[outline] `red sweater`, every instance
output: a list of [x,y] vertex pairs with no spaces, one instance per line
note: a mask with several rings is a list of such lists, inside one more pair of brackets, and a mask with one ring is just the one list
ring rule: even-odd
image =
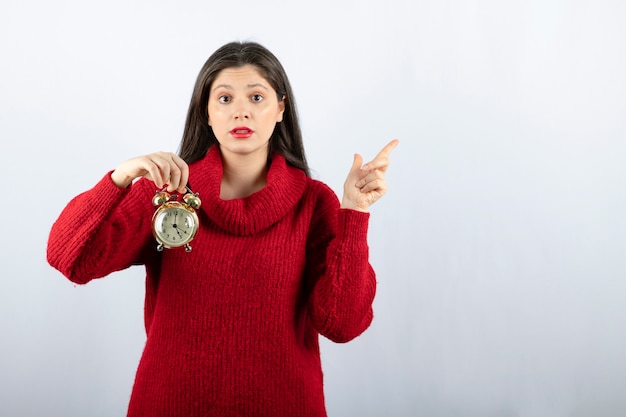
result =
[[48,242],[48,262],[72,281],[81,284],[136,264],[146,265],[145,323],[147,340],[137,372],[127,416],[272,416],[325,416],[322,373],[319,352],[318,333],[336,342],[346,342],[360,335],[370,325],[376,284],[375,275],[368,261],[367,230],[369,214],[339,208],[338,199],[331,189],[287,164],[282,156],[275,156],[267,175],[267,187],[245,199],[221,200],[219,196],[223,168],[219,150],[213,147],[202,160],[190,165],[190,185],[203,201],[199,210],[200,228],[189,253],[182,248],[158,251],[151,233],[153,183],[142,179],[126,189],[117,188],[107,174],[95,187],[73,199],[53,225]]

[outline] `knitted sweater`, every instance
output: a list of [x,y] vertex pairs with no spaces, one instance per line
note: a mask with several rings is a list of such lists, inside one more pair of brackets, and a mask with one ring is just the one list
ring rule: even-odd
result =
[[368,259],[367,232],[369,214],[340,208],[337,197],[330,188],[288,165],[282,156],[275,155],[268,171],[266,187],[245,199],[223,200],[219,197],[223,167],[219,149],[213,146],[202,160],[190,165],[190,186],[203,199],[199,211],[200,229],[193,241],[191,253],[179,247],[158,252],[151,232],[152,202],[156,187],[145,178],[124,189],[117,188],[108,174],[91,189],[76,197],[68,204],[52,227],[48,244],[48,262],[72,281],[81,284],[133,265],[144,264],[146,269],[145,324],[147,339],[136,375],[128,411],[131,417],[168,416],[325,416],[322,373],[318,340],[318,333],[336,342],[346,342],[360,335],[371,323],[376,280]]

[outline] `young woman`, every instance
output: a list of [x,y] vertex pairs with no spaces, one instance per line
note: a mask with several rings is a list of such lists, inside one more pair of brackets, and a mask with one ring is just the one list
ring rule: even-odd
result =
[[[370,325],[376,280],[368,259],[367,233],[370,205],[386,192],[384,174],[397,141],[392,141],[367,165],[356,155],[346,180],[341,202],[329,187],[309,177],[292,91],[285,72],[275,55],[257,43],[230,43],[217,50],[207,61],[196,80],[179,154],[159,152],[128,160],[107,174],[91,189],[72,199],[53,226],[48,241],[48,262],[75,283],[84,283],[139,263],[146,266],[145,326],[147,338],[130,399],[128,416],[326,416],[318,339],[320,334],[336,342],[347,342],[361,334]],[[190,187],[202,200],[197,212],[199,227],[189,252],[180,247],[158,248],[153,234],[154,192],[164,190],[173,195],[185,195]],[[173,225],[176,234],[183,228]]]

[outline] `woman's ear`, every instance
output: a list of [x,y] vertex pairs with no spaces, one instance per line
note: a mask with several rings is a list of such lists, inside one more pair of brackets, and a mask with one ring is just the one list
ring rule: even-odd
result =
[[278,108],[279,112],[277,120],[277,122],[282,122],[285,108],[285,103],[286,97],[283,95],[281,100],[278,103]]

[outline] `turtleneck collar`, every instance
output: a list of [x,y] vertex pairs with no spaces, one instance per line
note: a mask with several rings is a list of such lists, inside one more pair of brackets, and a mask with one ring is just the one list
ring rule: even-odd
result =
[[221,228],[232,234],[242,236],[252,235],[265,229],[277,222],[287,214],[297,203],[304,193],[307,183],[307,177],[303,171],[287,164],[286,159],[282,155],[274,154],[267,175],[265,187],[257,192],[245,198],[226,200],[220,198],[221,183],[223,175],[223,162],[218,146],[211,146],[204,158],[190,165],[190,186],[193,191],[198,193],[202,203],[200,210],[204,212],[209,218]]

